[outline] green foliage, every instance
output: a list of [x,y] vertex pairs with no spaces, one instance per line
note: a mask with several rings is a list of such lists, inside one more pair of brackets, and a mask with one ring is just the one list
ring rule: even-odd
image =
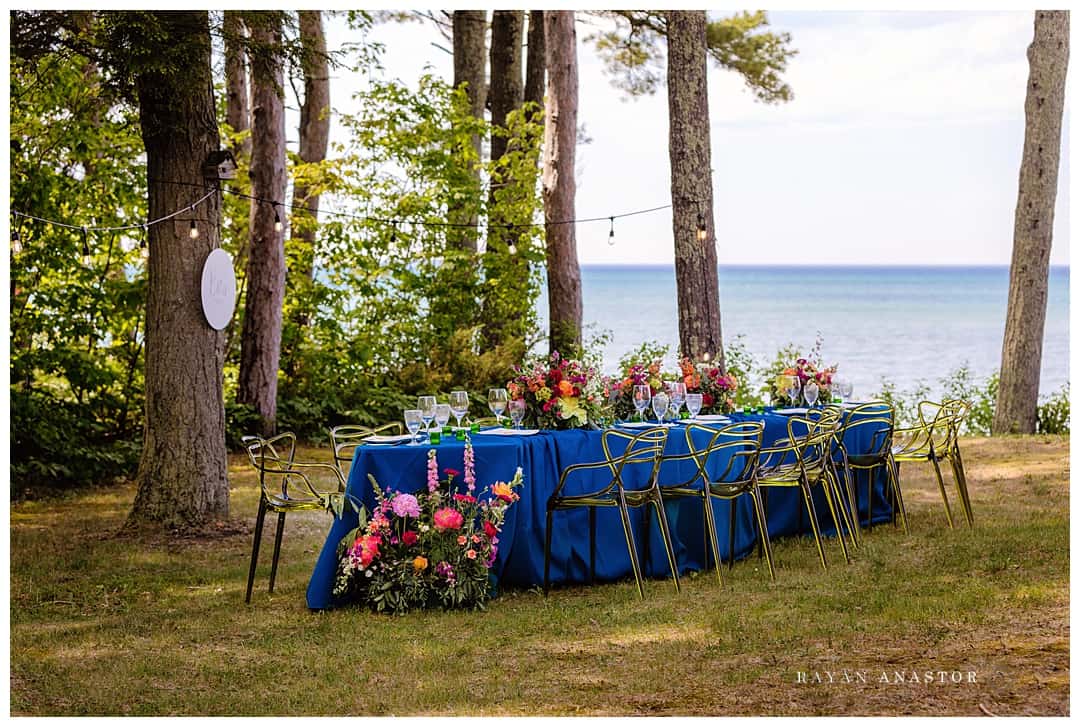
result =
[[[83,238],[79,232],[16,217],[12,223],[20,241],[11,252],[10,382],[13,480],[18,485],[90,483],[132,473],[137,463],[142,427],[142,371],[145,274],[138,235],[89,233],[86,239],[90,254],[87,262],[82,259]],[[135,113],[104,85],[97,67],[72,54],[47,54],[28,61],[13,55],[11,71],[11,209],[88,226],[121,226],[145,220],[145,191],[140,158],[142,147]]]
[[1061,434],[1068,435],[1070,431],[1070,408],[1069,385],[1067,382],[1062,388],[1052,394],[1045,400],[1039,404],[1037,418],[1037,431],[1044,434]]
[[[766,13],[760,10],[752,12],[743,11],[719,20],[708,22],[706,28],[707,54],[719,67],[737,72],[742,76],[747,87],[758,100],[768,103],[786,102],[792,99],[791,88],[779,77],[787,68],[788,61],[798,52],[789,47],[791,38],[789,33],[777,33],[766,30],[769,25]],[[660,87],[666,77],[664,45],[668,33],[666,12],[650,10],[589,11],[614,23],[614,30],[593,32],[585,40],[594,44],[616,87],[633,96],[652,94]]]

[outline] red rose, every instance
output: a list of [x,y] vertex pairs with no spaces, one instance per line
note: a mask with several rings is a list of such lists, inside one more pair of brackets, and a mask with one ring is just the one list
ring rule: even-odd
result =
[[496,537],[498,531],[492,523],[488,521],[483,521],[483,529],[485,533],[489,539]]
[[465,494],[455,494],[454,499],[460,502],[473,503],[477,502],[477,499],[473,496]]
[[447,477],[451,479],[461,474],[461,472],[455,469],[451,468],[444,468],[443,472]]
[[407,530],[402,534],[401,539],[402,543],[407,546],[411,546],[416,544],[419,538],[417,533],[411,530]]
[[561,369],[555,368],[549,371],[549,380],[551,384],[557,385],[563,378],[563,374]]
[[714,399],[712,395],[708,393],[702,393],[702,401],[703,407],[711,407],[714,403]]

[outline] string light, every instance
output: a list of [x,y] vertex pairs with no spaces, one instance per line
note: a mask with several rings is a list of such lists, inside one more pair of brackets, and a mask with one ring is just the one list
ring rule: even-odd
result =
[[610,228],[608,244],[612,246],[615,244],[614,236],[615,238],[614,227],[614,216],[609,217],[610,224]]
[[88,243],[88,228],[84,225],[81,229],[82,237],[82,254],[84,262],[88,264],[90,259],[90,249]]
[[197,239],[199,236],[199,230],[196,224],[195,219],[192,219],[190,224],[189,237],[192,239]]
[[700,212],[698,213],[697,236],[698,241],[702,242],[707,239],[707,231],[703,214]]
[[398,221],[394,220],[392,223],[392,229],[390,241],[392,243],[396,243],[397,239],[397,229]]
[[15,256],[21,253],[22,249],[21,239],[17,229],[13,227],[11,236],[12,252]]
[[140,249],[146,249],[147,245],[147,225],[143,224],[142,227],[142,234],[140,238]]
[[272,207],[274,211],[274,229],[279,232],[283,230],[283,225],[281,219],[277,210],[278,202],[272,202]]

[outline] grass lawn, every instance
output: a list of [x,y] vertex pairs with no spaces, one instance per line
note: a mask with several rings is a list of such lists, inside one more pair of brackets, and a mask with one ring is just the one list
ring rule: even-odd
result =
[[[289,516],[275,595],[266,594],[273,531],[265,533],[262,564],[251,606],[243,604],[251,536],[244,533],[202,540],[144,542],[114,537],[135,495],[131,486],[82,492],[48,500],[11,504],[11,713],[18,715],[139,714],[425,715],[838,714],[875,715],[1063,715],[1069,712],[1069,465],[1067,437],[962,439],[977,527],[949,531],[929,466],[904,466],[903,483],[912,529],[909,537],[890,526],[874,528],[846,567],[834,540],[827,543],[831,568],[821,571],[811,538],[776,542],[779,567],[775,584],[755,557],[736,564],[721,588],[712,571],[685,578],[681,596],[665,580],[649,581],[645,601],[638,600],[632,581],[555,590],[547,599],[534,590],[505,593],[481,613],[431,612],[391,618],[354,610],[312,613],[305,608],[305,588],[330,520],[323,512]],[[256,481],[243,459],[231,459],[232,515],[252,527],[257,505]],[[328,450],[308,450],[302,456],[328,460]]]

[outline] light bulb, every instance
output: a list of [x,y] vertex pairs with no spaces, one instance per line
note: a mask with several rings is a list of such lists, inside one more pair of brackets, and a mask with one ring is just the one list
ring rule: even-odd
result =
[[511,243],[508,248],[508,252],[512,255],[516,254],[517,250],[516,245],[515,245]]
[[190,223],[189,237],[192,239],[197,239],[199,236],[199,232],[198,228],[194,219]]
[[274,223],[274,227],[275,231],[282,231],[283,225],[280,217],[278,213],[276,203],[274,206],[274,214],[275,218]]

